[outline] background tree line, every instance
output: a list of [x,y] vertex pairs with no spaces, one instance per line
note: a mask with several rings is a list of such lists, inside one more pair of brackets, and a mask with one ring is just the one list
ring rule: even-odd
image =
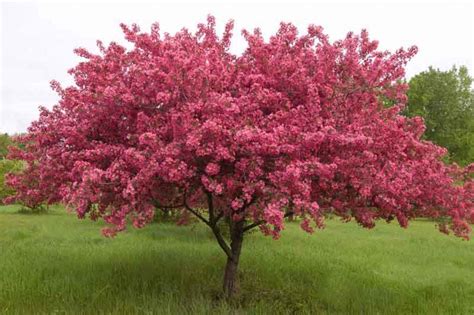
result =
[[431,67],[426,71],[422,72],[412,78],[409,82],[408,103],[404,114],[408,116],[420,116],[424,118],[426,126],[424,138],[448,149],[447,161],[465,165],[474,162],[474,93],[471,87],[473,79],[469,75],[466,67],[462,66],[458,68],[454,67],[450,70],[444,72]]

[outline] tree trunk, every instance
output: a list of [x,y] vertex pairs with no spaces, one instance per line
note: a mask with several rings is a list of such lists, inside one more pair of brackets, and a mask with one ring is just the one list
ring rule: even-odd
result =
[[224,282],[223,287],[224,293],[226,298],[232,298],[239,290],[238,265],[242,246],[244,233],[243,229],[244,225],[244,220],[238,222],[230,223],[231,231],[231,256],[227,260],[224,277]]

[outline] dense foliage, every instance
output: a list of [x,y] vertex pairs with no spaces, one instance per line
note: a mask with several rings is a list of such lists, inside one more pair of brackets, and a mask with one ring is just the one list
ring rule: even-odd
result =
[[[399,115],[405,104],[407,85],[402,83],[405,63],[417,52],[415,47],[393,53],[377,51],[377,41],[370,40],[365,30],[359,35],[350,33],[342,40],[330,42],[320,26],[309,26],[307,34],[299,35],[294,25],[282,23],[277,33],[266,42],[258,29],[253,32],[242,32],[249,46],[240,57],[229,53],[233,23],[228,23],[221,39],[216,35],[214,18],[209,17],[206,24],[200,24],[195,35],[184,29],[174,35],[160,35],[158,25],[153,25],[150,33],[142,33],[137,26],[122,26],[127,39],[135,45],[130,51],[115,42],[106,47],[99,41],[100,55],[79,48],[75,52],[86,60],[70,70],[77,84],[63,89],[57,82],[51,83],[62,99],[52,110],[42,109],[40,117],[20,140],[27,147],[12,151],[11,157],[27,161],[28,169],[24,174],[10,177],[10,184],[18,190],[18,196],[48,197],[50,201],[62,200],[76,209],[79,217],[103,218],[110,226],[103,231],[105,235],[112,236],[126,228],[127,218],[140,228],[152,219],[155,207],[171,209],[181,214],[183,224],[190,215],[195,215],[210,227],[228,258],[224,288],[229,295],[236,290],[235,278],[244,233],[255,227],[277,239],[284,228],[284,216],[296,215],[302,219],[301,227],[308,232],[324,227],[324,215],[330,212],[347,220],[353,218],[364,227],[371,228],[379,218],[389,221],[396,218],[402,227],[407,227],[409,218],[427,216],[439,219],[441,231],[451,230],[458,236],[468,238],[473,207],[473,183],[467,179],[463,186],[454,183],[463,181],[467,171],[440,162],[447,150],[421,139],[425,126],[420,118],[409,118]],[[220,219],[230,224],[231,243],[227,243],[218,229]],[[385,109],[381,99],[392,101],[396,105]],[[35,178],[33,189],[24,184]]]
[[432,68],[415,76],[409,81],[408,102],[405,112],[410,116],[421,116],[425,119],[426,127],[424,138],[448,149],[450,160],[454,161],[460,164],[465,165],[474,162],[474,92],[471,87],[473,79],[469,76],[467,67],[453,68],[448,71],[443,71]]

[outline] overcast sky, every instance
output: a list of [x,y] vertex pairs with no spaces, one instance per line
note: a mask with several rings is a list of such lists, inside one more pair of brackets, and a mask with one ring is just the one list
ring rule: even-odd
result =
[[0,48],[1,97],[0,110],[0,132],[16,133],[26,131],[27,126],[38,117],[38,106],[52,107],[59,99],[49,86],[49,82],[54,78],[65,86],[73,83],[66,72],[80,60],[71,51],[76,47],[84,47],[96,52],[95,41],[100,38],[104,43],[114,41],[125,43],[119,26],[120,22],[131,23],[136,22],[146,31],[152,23],[158,20],[162,31],[173,33],[184,27],[194,30],[197,23],[204,21],[208,13],[215,15],[220,31],[228,19],[234,19],[236,28],[232,50],[236,53],[241,53],[246,46],[239,32],[243,28],[252,29],[259,26],[266,37],[277,30],[280,21],[292,22],[304,33],[308,24],[322,25],[332,40],[340,39],[349,31],[359,32],[362,28],[367,28],[371,37],[379,40],[381,48],[392,50],[417,44],[420,53],[407,66],[407,77],[411,76],[432,66],[442,69],[448,69],[453,65],[467,65],[473,75],[473,6],[469,1],[438,3],[408,1],[396,4],[381,1],[358,3],[305,3],[266,1],[260,4],[251,1],[238,4],[221,1],[189,4],[181,3],[159,3],[154,0],[153,4],[119,3],[106,3],[91,2],[79,4],[4,2],[0,4],[1,15]]

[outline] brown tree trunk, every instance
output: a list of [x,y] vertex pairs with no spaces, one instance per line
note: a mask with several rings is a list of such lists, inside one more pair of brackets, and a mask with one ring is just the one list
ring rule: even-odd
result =
[[223,288],[224,292],[226,298],[232,298],[239,290],[239,286],[238,267],[241,250],[243,241],[244,227],[244,221],[242,221],[230,223],[231,231],[231,245],[230,243],[231,251],[231,255],[232,256],[228,257],[225,269]]

